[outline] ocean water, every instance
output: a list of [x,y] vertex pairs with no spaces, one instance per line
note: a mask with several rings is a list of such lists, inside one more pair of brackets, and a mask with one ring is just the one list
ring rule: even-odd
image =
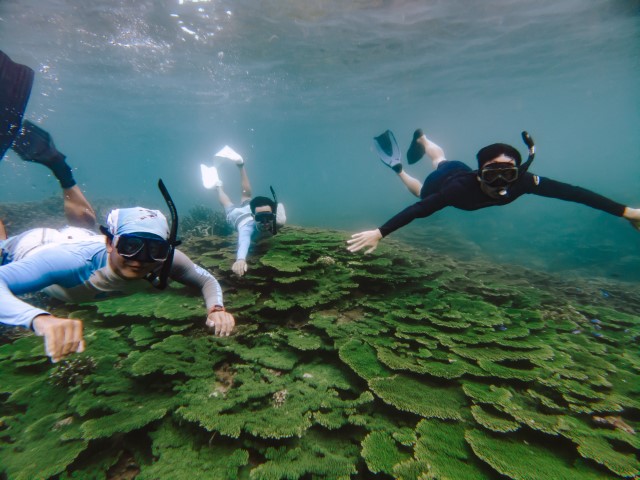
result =
[[[199,163],[211,161],[212,154],[227,143],[244,156],[255,194],[266,193],[272,184],[286,206],[290,223],[337,228],[350,232],[374,228],[415,200],[372,152],[372,137],[390,127],[405,150],[415,128],[420,127],[453,158],[473,165],[476,150],[489,143],[506,141],[526,152],[519,133],[528,129],[538,144],[532,172],[586,187],[626,204],[640,207],[640,2],[636,0],[501,0],[475,1],[373,0],[167,1],[117,0],[0,0],[0,48],[17,61],[34,67],[36,79],[26,116],[50,131],[74,168],[77,181],[90,199],[120,199],[124,202],[164,207],[155,183],[163,177],[183,215],[196,205],[218,206],[214,195],[201,186]],[[529,196],[505,207],[465,213],[448,208],[393,235],[464,258],[480,257],[507,264],[514,263],[568,275],[605,276],[628,280],[640,280],[640,235],[624,221],[579,205]],[[38,165],[25,164],[10,152],[0,164],[0,202],[23,202],[58,195],[57,183]],[[239,177],[231,165],[219,170],[231,197],[239,197]],[[407,170],[422,180],[431,167],[425,161]]]

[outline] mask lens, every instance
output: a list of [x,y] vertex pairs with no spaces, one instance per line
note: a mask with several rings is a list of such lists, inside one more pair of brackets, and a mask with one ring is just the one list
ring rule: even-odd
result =
[[167,259],[170,248],[169,243],[164,240],[145,238],[136,236],[122,235],[117,238],[116,247],[116,251],[122,256],[130,259],[144,262],[155,261],[163,261]]
[[119,236],[117,240],[116,247],[117,252],[121,255],[128,258],[132,257],[139,253],[144,247],[145,242],[143,238],[132,236]]
[[167,259],[170,247],[169,243],[165,241],[159,240],[147,239],[146,242],[149,254],[152,259],[156,261],[163,261]]
[[261,223],[269,223],[273,222],[274,217],[273,213],[265,212],[259,212],[261,213],[256,213],[254,217],[256,222]]
[[485,168],[481,172],[481,177],[484,182],[488,184],[492,184],[501,179],[508,183],[515,181],[518,177],[518,171],[517,167],[498,167],[490,166]]

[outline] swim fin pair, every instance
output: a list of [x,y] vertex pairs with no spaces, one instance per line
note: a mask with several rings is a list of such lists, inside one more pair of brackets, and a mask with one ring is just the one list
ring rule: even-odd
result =
[[[382,162],[386,165],[393,169],[396,173],[400,173],[402,170],[401,156],[400,149],[393,133],[389,129],[382,134],[374,138],[374,145]],[[425,155],[425,147],[416,140],[424,135],[421,129],[417,129],[414,133],[413,138],[407,153],[407,160],[409,164],[413,164],[420,160]]]
[[[216,166],[207,166],[201,163],[201,172],[203,184],[205,188],[209,189],[222,186],[223,182],[219,178]],[[236,152],[229,146],[226,145],[214,155],[214,160],[219,159],[231,161],[239,166],[243,165],[244,161],[241,155]]]
[[13,143],[20,130],[24,113],[30,96],[34,78],[34,71],[27,66],[13,62],[9,56],[0,50],[0,161]]

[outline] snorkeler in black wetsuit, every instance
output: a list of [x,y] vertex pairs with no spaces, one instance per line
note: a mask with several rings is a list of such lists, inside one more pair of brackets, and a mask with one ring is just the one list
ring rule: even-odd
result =
[[640,209],[633,209],[585,189],[532,174],[527,171],[534,155],[533,142],[524,131],[523,136],[529,147],[530,158],[523,165],[520,153],[512,146],[499,143],[484,147],[477,154],[478,170],[473,170],[460,161],[446,161],[443,150],[424,135],[421,130],[417,130],[407,154],[408,163],[416,163],[425,153],[430,156],[436,170],[428,176],[423,185],[404,171],[399,160],[398,149],[392,134],[388,131],[376,138],[377,148],[384,163],[395,171],[410,191],[422,200],[401,211],[378,229],[357,233],[348,242],[351,253],[367,247],[366,253],[372,252],[382,238],[418,218],[424,218],[448,206],[470,211],[488,207],[509,204],[524,194],[532,194],[580,203],[629,220],[636,229],[640,228]]

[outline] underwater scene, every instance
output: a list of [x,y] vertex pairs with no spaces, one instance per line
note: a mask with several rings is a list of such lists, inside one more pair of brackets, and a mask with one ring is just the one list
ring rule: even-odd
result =
[[[302,479],[497,480],[639,479],[640,475],[640,196],[640,0],[516,0],[264,0],[0,0],[0,335],[0,480]],[[445,156],[474,170],[464,178],[478,191],[445,201],[419,189]],[[101,235],[87,257],[91,237],[39,238],[31,251],[12,238],[36,228],[62,229],[71,224]],[[59,272],[72,257],[85,266]],[[139,205],[150,215],[127,219]],[[88,288],[93,298],[74,296]]]

